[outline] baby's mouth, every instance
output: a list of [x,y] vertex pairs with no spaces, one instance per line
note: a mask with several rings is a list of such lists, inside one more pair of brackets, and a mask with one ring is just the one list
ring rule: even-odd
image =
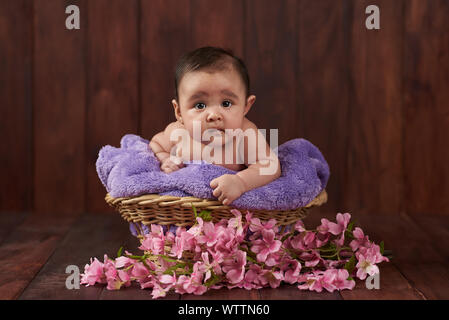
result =
[[220,128],[209,128],[209,130],[216,130],[223,133],[225,132],[225,130]]

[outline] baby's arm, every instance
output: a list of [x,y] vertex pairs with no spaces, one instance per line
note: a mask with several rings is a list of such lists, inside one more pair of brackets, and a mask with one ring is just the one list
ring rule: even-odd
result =
[[174,142],[170,141],[170,136],[172,131],[177,127],[175,123],[170,123],[165,130],[155,135],[150,141],[149,146],[155,155],[161,163],[161,170],[167,173],[175,171],[184,166],[182,162],[178,164],[174,163],[170,158],[170,152],[175,144]]
[[[267,184],[280,177],[281,173],[280,163],[278,158],[274,152],[270,148],[262,134],[260,134],[256,126],[251,121],[249,125],[246,129],[253,130],[257,138],[255,147],[256,151],[255,162],[251,163],[248,163],[249,146],[245,143],[245,163],[248,167],[234,175],[230,174],[226,174],[211,181],[210,185],[214,190],[213,195],[215,196],[225,205],[229,204],[240,196],[245,192]],[[263,148],[264,152],[258,152],[258,147]]]

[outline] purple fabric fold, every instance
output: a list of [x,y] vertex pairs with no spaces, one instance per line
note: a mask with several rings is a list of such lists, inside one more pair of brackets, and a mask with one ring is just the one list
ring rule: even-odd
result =
[[[96,169],[100,180],[112,197],[131,197],[151,193],[158,193],[163,195],[190,196],[201,198],[215,199],[209,185],[211,180],[224,174],[235,174],[236,172],[216,165],[204,163],[200,164],[187,164],[184,168],[168,174],[161,171],[159,162],[149,147],[149,141],[133,134],[128,134],[122,137],[119,148],[107,145],[101,148],[96,164]],[[293,139],[279,146],[278,155],[281,165],[281,177],[264,186],[249,191],[245,193],[231,204],[235,208],[245,209],[288,210],[304,206],[316,197],[326,186],[330,175],[329,166],[318,148],[305,139]]]

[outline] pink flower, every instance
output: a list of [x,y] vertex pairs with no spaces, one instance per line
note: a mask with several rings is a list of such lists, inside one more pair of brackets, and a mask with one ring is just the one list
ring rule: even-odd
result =
[[239,250],[235,252],[234,258],[229,259],[224,261],[223,271],[226,273],[226,278],[233,284],[237,283],[243,280],[244,275],[245,271],[246,261],[246,252]]
[[241,235],[243,234],[243,230],[242,217],[241,212],[235,209],[232,209],[231,212],[232,213],[235,215],[235,218],[233,218],[229,219],[228,226],[228,228],[232,228],[236,230],[236,235]]
[[290,259],[290,266],[287,270],[284,275],[284,281],[289,283],[292,284],[296,283],[298,279],[300,272],[301,268],[301,264],[296,260],[292,259],[291,261]]
[[302,232],[306,231],[305,226],[304,228],[304,224],[302,220],[298,220],[295,225],[294,227],[295,229],[296,230],[301,233]]
[[206,281],[211,277],[211,273],[213,270],[215,274],[219,275],[222,273],[221,268],[219,264],[223,259],[223,255],[219,252],[212,255],[213,259],[212,264],[209,260],[209,256],[208,252],[203,252],[201,256],[203,261],[203,263],[201,266],[200,271],[206,274],[205,275],[204,281]]
[[162,297],[165,297],[167,292],[169,291],[169,288],[165,289],[161,287],[158,283],[154,283],[153,289],[151,295],[152,293],[152,298],[155,299]]
[[369,250],[365,253],[365,255],[359,252],[356,253],[356,257],[358,261],[357,266],[356,264],[357,272],[357,277],[362,280],[366,279],[367,274],[371,276],[375,275],[375,274],[379,273],[379,270],[376,264],[376,256],[374,252]]
[[316,235],[315,243],[317,248],[320,248],[324,246],[328,243],[331,236],[331,234],[329,233],[322,233],[318,232]]
[[284,277],[281,271],[267,271],[264,275],[268,282],[271,288],[275,288],[279,287],[280,284],[283,279],[284,281]]
[[98,282],[99,283],[106,283],[106,280],[103,268],[104,267],[103,263],[101,263],[96,257],[92,262],[92,257],[91,260],[91,264],[86,264],[85,267],[84,274],[81,275],[81,284],[86,284],[86,286],[93,285]]
[[115,259],[115,268],[119,269],[120,268],[125,268],[135,263],[136,262],[132,259],[125,256],[121,256]]
[[176,274],[172,275],[164,274],[160,276],[159,277],[158,281],[166,285],[165,289],[168,290],[177,284]]
[[175,256],[179,259],[181,258],[184,251],[186,250],[190,250],[195,247],[195,238],[191,233],[187,232],[184,230],[180,231],[182,232],[177,233],[174,243],[172,246],[170,254],[171,256]]
[[141,243],[141,247],[140,245],[139,249],[147,251],[149,251],[154,254],[163,254],[164,252],[165,241],[165,237],[161,226],[157,226],[151,225],[151,227],[152,231],[144,236],[144,240]]
[[278,250],[278,252],[268,254],[267,258],[265,262],[266,265],[271,267],[279,264],[281,259],[281,255]]
[[267,281],[264,276],[265,271],[258,265],[256,264],[251,264],[250,263],[249,268],[245,274],[243,281],[241,283],[241,287],[242,287],[248,290],[253,289],[259,289],[263,287],[263,285],[267,283]]
[[211,222],[205,222],[203,226],[203,235],[199,235],[197,238],[198,243],[201,244],[205,243],[209,247],[213,246],[217,242],[220,235],[226,229],[221,226],[216,226]]
[[342,247],[344,245],[345,237],[345,232],[342,232],[339,238],[333,241],[337,247]]
[[251,218],[249,226],[250,231],[255,233],[250,237],[251,240],[255,239],[260,236],[263,230],[277,232],[278,228],[276,226],[276,221],[275,219],[271,219],[267,222],[264,224],[261,223],[260,219],[256,218]]
[[339,290],[348,289],[352,290],[353,289],[355,285],[355,281],[353,280],[348,280],[349,276],[348,270],[344,269],[335,269],[335,277],[333,281],[333,285]]
[[345,231],[350,220],[351,216],[348,212],[344,214],[338,213],[337,216],[337,223],[330,222],[329,220],[325,219],[326,218],[321,219],[321,224],[317,229],[319,232],[324,233],[330,232],[334,235],[338,235]]
[[195,237],[199,236],[202,233],[203,229],[203,222],[202,218],[198,217],[195,219],[197,220],[197,224],[193,225],[187,232],[194,236]]
[[149,273],[149,271],[142,262],[136,262],[133,267],[131,271],[131,276],[135,279],[139,280],[139,281],[144,279],[148,277]]
[[200,295],[207,291],[207,287],[202,284],[203,276],[204,275],[200,272],[193,272],[191,276],[189,277],[184,277],[182,276],[179,278],[178,285],[181,285],[182,289],[179,289],[176,291],[180,293],[183,292],[191,294]]
[[365,236],[363,230],[358,227],[357,226],[353,232],[355,239],[351,241],[349,245],[354,252],[361,247],[366,247],[370,245],[370,242],[368,236]]
[[236,246],[237,238],[235,234],[235,230],[231,228],[226,228],[219,236],[217,242],[215,246],[215,250],[220,252],[225,255],[227,255],[231,254],[236,250]]
[[265,262],[269,253],[273,253],[277,252],[280,248],[282,243],[278,240],[274,240],[275,238],[275,234],[273,230],[262,229],[261,233],[263,237],[262,239],[255,240],[253,245],[250,249],[255,253],[257,253],[257,260],[260,262]]
[[305,261],[305,266],[308,267],[314,267],[319,264],[322,259],[321,258],[319,252],[315,251],[317,250],[313,250],[310,252],[303,252],[300,254],[300,258]]
[[290,243],[290,244],[294,249],[302,251],[308,250],[316,248],[316,234],[313,232],[304,232],[292,237]]
[[163,227],[161,225],[151,224],[151,232],[150,234],[154,237],[160,237],[164,236]]
[[303,290],[308,290],[320,292],[322,291],[322,286],[320,280],[321,277],[317,274],[313,273],[309,273],[309,274],[300,275],[299,279],[298,277],[298,282],[303,283],[298,285],[298,289]]
[[360,247],[356,254],[356,258],[357,257],[357,253],[372,257],[372,259],[376,264],[380,263],[384,261],[388,262],[389,260],[387,257],[383,256],[380,252],[380,247],[377,245],[371,242],[369,242],[368,246],[364,247]]
[[115,270],[114,262],[113,262],[109,260],[104,262],[104,266],[105,270],[105,274],[107,282],[107,289],[110,290],[117,290],[121,288],[122,282],[120,279],[116,269]]

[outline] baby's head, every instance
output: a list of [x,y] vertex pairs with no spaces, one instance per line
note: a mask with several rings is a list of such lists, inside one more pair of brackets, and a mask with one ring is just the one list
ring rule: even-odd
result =
[[245,116],[255,101],[255,96],[249,94],[249,76],[244,62],[229,51],[214,47],[203,47],[188,53],[181,57],[176,67],[175,76],[175,98],[172,102],[177,120],[182,123],[192,137],[194,121],[199,121],[201,125],[201,134],[208,129],[241,129]]

